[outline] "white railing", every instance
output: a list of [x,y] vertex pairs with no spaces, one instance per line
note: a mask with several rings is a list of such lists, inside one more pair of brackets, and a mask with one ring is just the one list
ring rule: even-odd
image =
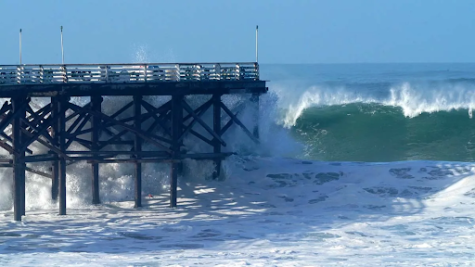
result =
[[141,63],[137,64],[72,64],[60,65],[56,64],[50,65],[0,65],[0,86],[4,85],[25,84],[46,84],[69,83],[123,83],[146,82],[193,81],[232,80],[232,81],[245,80],[259,80],[259,67],[257,63],[182,63],[168,64]]

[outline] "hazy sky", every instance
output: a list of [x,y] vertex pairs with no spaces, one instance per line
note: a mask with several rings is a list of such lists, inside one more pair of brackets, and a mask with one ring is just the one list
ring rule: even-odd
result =
[[475,1],[467,0],[306,0],[246,0],[234,1],[212,0],[129,0],[56,0],[27,1],[15,0],[0,0],[0,64],[18,64],[18,30],[23,28],[23,63],[61,63],[59,26],[64,25],[65,63],[91,63],[134,62],[142,60],[153,62],[255,61],[255,24],[259,25],[260,63],[355,63],[378,62],[475,62]]

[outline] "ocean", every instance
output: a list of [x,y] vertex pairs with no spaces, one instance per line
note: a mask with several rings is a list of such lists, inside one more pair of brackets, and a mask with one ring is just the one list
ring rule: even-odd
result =
[[297,156],[315,160],[336,161],[372,161],[437,160],[460,161],[474,161],[475,131],[472,111],[475,106],[475,64],[344,64],[326,65],[317,65],[277,65],[261,66],[261,78],[270,80],[269,86],[278,98],[278,104],[281,114],[277,119],[282,126],[291,129],[292,137],[304,144],[305,152]]
[[[0,169],[0,265],[5,266],[347,266],[472,266],[475,261],[475,167],[474,159],[475,140],[472,111],[475,106],[475,64],[349,64],[271,65],[261,64],[260,69],[262,79],[268,80],[269,93],[261,96],[259,113],[260,145],[254,144],[239,127],[232,127],[223,137],[227,143],[226,150],[239,152],[223,162],[223,181],[210,179],[214,166],[212,162],[185,161],[183,174],[179,177],[178,208],[169,208],[169,164],[143,164],[143,208],[134,210],[133,195],[134,189],[133,164],[100,164],[100,205],[91,205],[91,167],[85,162],[67,167],[67,216],[58,216],[58,205],[51,202],[50,180],[27,172],[26,213],[22,222],[14,222],[11,195],[12,177],[10,169]],[[255,114],[246,106],[247,96],[224,98],[224,102],[232,108],[243,106],[238,115],[248,126],[256,122]],[[105,98],[104,110],[111,113],[123,99]],[[185,139],[184,143],[189,152],[206,149],[193,139]],[[203,98],[187,99],[192,105],[202,102]],[[78,103],[86,103],[88,99],[72,99]],[[39,169],[44,170],[49,166],[37,165]]]

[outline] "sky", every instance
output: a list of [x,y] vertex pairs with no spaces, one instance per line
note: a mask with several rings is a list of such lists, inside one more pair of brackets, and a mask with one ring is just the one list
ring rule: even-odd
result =
[[0,64],[19,64],[19,28],[23,29],[22,42],[23,63],[61,63],[60,25],[63,27],[65,63],[127,63],[143,61],[152,62],[232,62],[255,61],[255,27],[259,24],[259,62],[271,64],[280,63],[344,63],[475,62],[475,1],[467,0],[450,1],[446,0],[357,0],[242,0],[238,1],[200,0],[163,1],[159,0],[78,0],[74,1],[44,0],[40,1],[0,0],[0,24],[2,28],[0,36]]

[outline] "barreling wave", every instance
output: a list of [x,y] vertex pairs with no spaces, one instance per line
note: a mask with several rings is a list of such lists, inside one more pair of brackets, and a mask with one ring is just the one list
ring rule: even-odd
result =
[[282,95],[282,90],[276,90],[280,100],[280,107],[283,111],[280,121],[284,126],[292,129],[295,136],[306,144],[306,157],[321,160],[377,161],[412,160],[438,160],[471,161],[475,160],[475,123],[472,119],[472,111],[475,107],[475,81],[459,80],[455,81],[407,83],[395,85],[378,85],[379,89],[367,89],[355,90],[355,85],[335,86],[312,86],[297,98]]
[[[403,115],[407,117],[412,118],[424,113],[465,109],[472,118],[472,111],[475,107],[475,81],[458,80],[453,82],[415,83],[404,83],[394,86],[389,86],[383,90],[371,89],[379,86],[372,84],[370,88],[365,88],[357,89],[362,85],[338,86],[312,86],[307,89],[296,98],[277,86],[276,92],[281,100],[280,107],[285,110],[285,114],[281,121],[284,126],[289,127],[294,126],[297,120],[307,108],[313,107],[324,106],[345,105],[355,103],[363,103],[367,104],[376,103],[382,105],[401,108]],[[380,84],[381,87],[387,84]]]

